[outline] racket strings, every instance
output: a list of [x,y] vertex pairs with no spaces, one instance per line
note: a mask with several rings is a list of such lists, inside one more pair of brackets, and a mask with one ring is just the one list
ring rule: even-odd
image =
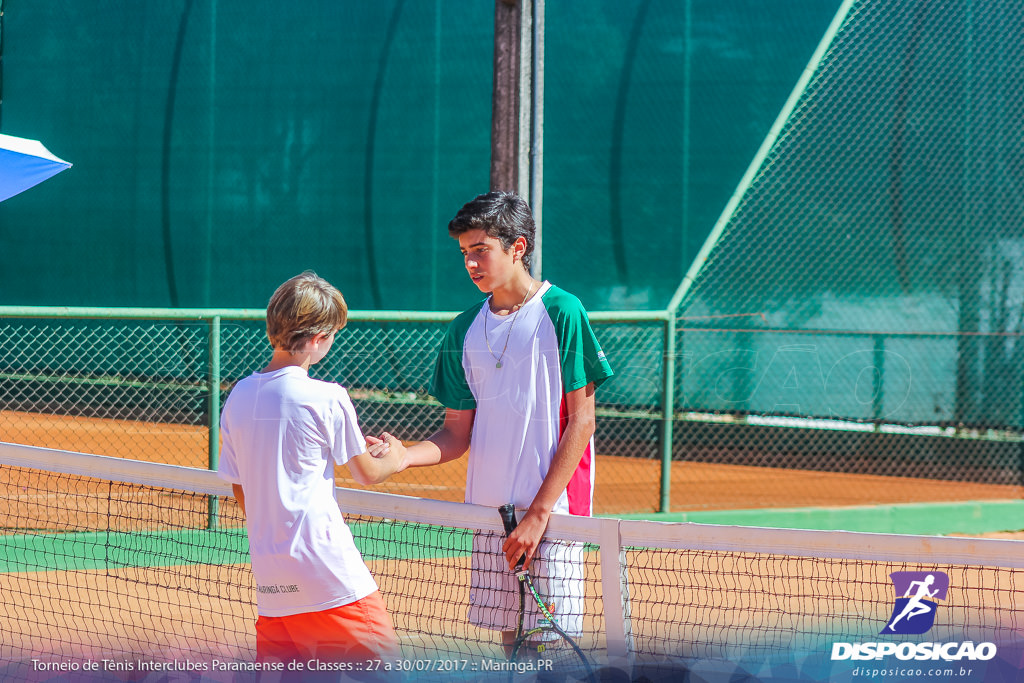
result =
[[[592,669],[578,645],[563,631],[550,607],[536,589],[528,572],[518,573],[521,600],[519,629],[517,633],[517,643],[509,659],[519,662],[531,661],[536,663],[538,672],[546,671],[557,675],[579,680],[594,680]],[[542,616],[536,627],[523,632],[522,621],[527,593],[533,598]]]

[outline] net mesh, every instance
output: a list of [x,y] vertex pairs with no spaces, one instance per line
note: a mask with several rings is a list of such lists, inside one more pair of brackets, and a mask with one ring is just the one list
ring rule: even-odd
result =
[[[580,646],[597,666],[628,661],[640,671],[711,661],[768,661],[789,658],[793,652],[815,652],[826,658],[832,643],[880,639],[897,596],[890,576],[895,572],[945,573],[950,583],[927,639],[1012,643],[1024,629],[1024,579],[1019,542],[720,527],[555,516],[545,542],[578,546],[583,591]],[[11,445],[0,447],[0,592],[0,652],[5,680],[37,680],[31,659],[46,663],[79,661],[164,662],[179,667],[254,660],[255,596],[243,520],[215,473]],[[497,511],[475,506],[340,489],[338,498],[366,563],[377,580],[401,641],[406,667],[461,663],[467,676],[492,670],[505,661],[496,632],[471,625],[467,613],[474,580],[471,568],[473,536],[501,539]]]
[[212,499],[220,503],[220,530],[209,531],[210,497],[199,493],[3,465],[0,469],[0,517],[3,521],[0,581],[5,599],[0,606],[4,633],[0,653],[9,662],[41,657],[57,660],[149,657],[187,660],[209,655],[231,658],[250,655],[254,614],[251,602],[253,587],[242,520],[233,499]]
[[[751,553],[696,550],[685,552],[655,548],[631,549],[627,563],[636,580],[631,582],[632,620],[636,652],[668,657],[684,654],[700,658],[724,658],[740,650],[746,655],[771,659],[792,650],[824,649],[834,643],[866,638],[865,621],[877,624],[875,636],[881,633],[893,613],[892,572],[942,572],[948,575],[952,589],[946,599],[951,607],[940,612],[927,638],[937,641],[966,640],[1004,642],[1016,636],[1024,622],[1021,575],[1000,568],[968,567],[933,561],[895,562],[855,560],[847,558],[812,558],[775,553]],[[990,609],[1003,600],[1001,609]]]

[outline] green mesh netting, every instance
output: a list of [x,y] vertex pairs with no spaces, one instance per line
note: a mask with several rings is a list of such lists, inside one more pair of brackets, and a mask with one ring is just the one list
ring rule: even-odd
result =
[[[1022,265],[1024,142],[1018,131],[1022,110],[1022,16],[1013,2],[939,4],[923,2],[853,2],[781,126],[731,212],[722,217],[721,232],[691,287],[681,289],[679,348],[684,357],[680,407],[745,415],[804,418],[794,425],[855,429],[858,423],[875,431],[839,439],[824,431],[786,432],[787,445],[762,425],[762,437],[743,439],[732,457],[801,465],[1019,481],[1024,294]],[[702,450],[711,459],[726,458],[727,444]],[[892,424],[919,428],[894,437]],[[921,435],[972,437],[941,440]],[[866,465],[865,460],[885,460],[885,465]]]

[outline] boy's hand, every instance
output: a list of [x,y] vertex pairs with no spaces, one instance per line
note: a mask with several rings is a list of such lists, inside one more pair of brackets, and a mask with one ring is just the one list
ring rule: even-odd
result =
[[371,456],[378,459],[386,456],[390,450],[391,446],[389,442],[381,438],[366,436],[365,439],[367,447],[367,450]]
[[508,562],[510,571],[515,571],[515,567],[520,557],[524,558],[523,570],[528,570],[538,550],[539,546],[547,527],[551,512],[538,513],[530,509],[523,517],[514,531],[505,539],[502,548]]
[[397,438],[387,432],[382,432],[380,439],[387,444],[398,460],[398,468],[395,472],[400,472],[404,470],[408,467],[407,456],[407,451],[405,445]]

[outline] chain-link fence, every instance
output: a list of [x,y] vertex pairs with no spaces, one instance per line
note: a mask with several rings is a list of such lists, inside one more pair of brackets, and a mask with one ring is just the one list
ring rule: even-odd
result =
[[[266,363],[270,351],[262,311],[226,311],[74,309],[63,315],[52,309],[0,309],[0,440],[205,468],[218,459],[217,418],[222,401],[236,381]],[[452,313],[353,312],[346,328],[338,337],[330,356],[310,370],[313,376],[339,382],[350,390],[365,434],[388,430],[406,440],[421,440],[441,426],[444,410],[428,393],[437,349]],[[593,323],[617,375],[599,391],[597,439],[600,455],[657,462],[661,449],[662,362],[666,316],[662,314],[612,314],[594,314]],[[465,473],[442,467],[410,470],[403,479],[404,491],[461,500]],[[658,483],[651,478],[646,499],[618,500],[619,510],[658,509]]]
[[[956,344],[956,335],[812,334],[768,328],[760,316],[729,328],[711,328],[712,320],[678,320],[666,313],[592,313],[592,323],[616,373],[597,393],[598,488],[594,507],[600,513],[739,508],[1018,496],[1024,489],[1020,431],[1013,425],[968,426],[905,416],[910,405],[952,390],[952,367],[934,361],[943,348]],[[221,404],[235,382],[268,361],[263,311],[226,311],[0,308],[0,441],[199,467],[215,465],[220,447],[216,425]],[[366,434],[388,430],[406,440],[424,439],[441,425],[444,410],[428,393],[436,351],[451,313],[354,312],[327,359],[312,368],[312,375],[348,386]],[[384,485],[388,490],[426,497],[462,500],[466,463],[459,461],[442,466],[408,470]],[[830,482],[806,477],[815,471],[861,477]],[[676,405],[670,429],[662,417],[666,400]],[[887,492],[882,478],[909,482]],[[339,484],[354,484],[339,467]],[[957,489],[923,486],[938,480]]]
[[933,3],[846,2],[670,307],[685,323],[675,342],[689,366],[679,369],[678,409],[734,415],[733,424],[676,423],[675,448],[689,459],[1017,485],[1024,483],[1022,372],[1024,358],[1024,139],[1017,133],[1024,110],[1023,16],[1015,2]]

